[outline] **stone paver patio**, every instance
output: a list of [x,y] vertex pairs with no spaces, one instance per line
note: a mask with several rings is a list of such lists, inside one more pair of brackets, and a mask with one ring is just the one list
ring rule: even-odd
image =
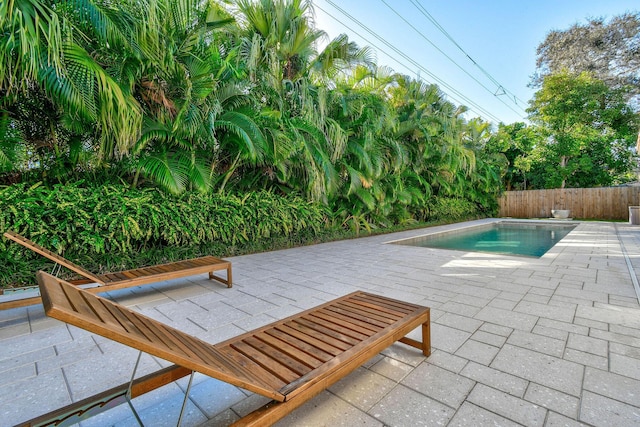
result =
[[[583,222],[541,259],[441,250],[386,244],[392,240],[494,221],[484,220],[232,258],[235,287],[228,289],[207,280],[205,275],[110,293],[110,297],[145,314],[213,343],[360,289],[432,307],[432,355],[426,359],[416,350],[397,343],[278,423],[279,426],[481,426],[488,425],[561,426],[587,425],[624,427],[640,425],[640,310],[635,272],[640,272],[640,227],[621,223]],[[10,426],[128,381],[138,352],[46,317],[39,306],[0,311],[0,425]],[[224,426],[265,402],[263,398],[204,376],[196,376],[191,392],[184,426]],[[187,383],[183,380],[133,400],[146,426],[175,426]],[[138,424],[125,404],[84,422],[82,426],[132,426]],[[164,361],[144,355],[138,373],[143,375],[168,365]]]

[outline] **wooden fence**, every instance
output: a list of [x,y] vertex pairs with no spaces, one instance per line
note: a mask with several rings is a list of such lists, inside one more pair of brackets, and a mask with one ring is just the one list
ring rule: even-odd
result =
[[500,201],[500,217],[531,218],[550,218],[552,209],[567,209],[571,211],[570,216],[574,218],[585,219],[620,220],[629,220],[629,206],[640,206],[640,187],[603,187],[601,188],[584,188],[514,191],[505,192]]

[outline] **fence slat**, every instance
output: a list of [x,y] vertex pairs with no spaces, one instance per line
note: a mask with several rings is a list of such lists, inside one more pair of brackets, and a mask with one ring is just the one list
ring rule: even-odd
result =
[[640,187],[601,187],[599,188],[562,189],[513,191],[505,192],[499,201],[500,210],[499,215],[503,217],[526,218],[550,218],[552,209],[569,209],[573,218],[588,219],[617,220],[628,220],[628,207],[640,205]]

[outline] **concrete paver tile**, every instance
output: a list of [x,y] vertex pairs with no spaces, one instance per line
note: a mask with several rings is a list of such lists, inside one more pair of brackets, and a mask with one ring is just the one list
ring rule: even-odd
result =
[[[551,296],[545,295],[539,295],[535,293],[535,289],[533,289],[523,297],[521,304],[524,303],[529,302],[533,303],[544,304],[545,305],[549,303],[550,297]],[[544,289],[544,291],[549,291],[545,289]]]
[[455,373],[459,373],[469,361],[461,357],[456,356],[441,350],[435,350],[427,360],[428,363],[448,370]]
[[[67,327],[58,327],[49,330],[43,330],[29,334],[28,339],[26,339],[22,336],[17,336],[5,339],[0,342],[0,361],[15,357],[15,355],[36,351],[45,348],[61,343],[70,342],[72,338]],[[60,322],[57,322],[59,326],[64,325]]]
[[523,398],[526,400],[571,418],[575,419],[577,418],[580,399],[576,397],[558,391],[535,383],[530,383]]
[[233,410],[229,408],[220,413],[203,423],[198,426],[200,427],[227,427],[240,419],[240,418]]
[[277,427],[320,426],[320,425],[343,427],[349,427],[355,425],[366,427],[382,427],[382,423],[370,415],[357,409],[343,400],[330,393],[325,391],[295,410],[284,419],[273,425]]
[[603,340],[582,335],[572,334],[571,333],[569,337],[567,344],[568,348],[579,350],[601,356],[606,357],[608,353],[608,341]]
[[634,309],[608,305],[603,305],[605,306],[591,307],[579,306],[576,313],[576,316],[586,319],[607,323],[613,323],[632,328],[640,329],[640,309]]
[[600,369],[607,369],[610,360],[606,357],[599,356],[589,353],[578,350],[567,348],[563,356],[563,359],[575,362],[583,365],[592,367]]
[[545,424],[545,427],[589,427],[589,425],[580,422],[557,413],[549,411]]
[[638,380],[640,380],[640,359],[619,354],[615,353],[611,353],[609,358],[610,366],[610,371],[619,374]]
[[493,427],[497,426],[506,427],[517,427],[521,425],[494,413],[470,403],[464,402],[451,421],[447,426],[450,427],[466,427],[470,426],[479,427]]
[[38,372],[46,372],[52,370],[61,368],[65,366],[83,361],[86,363],[91,364],[93,359],[98,358],[102,355],[102,351],[94,341],[78,348],[74,351],[69,351],[62,353],[55,354],[55,353],[48,357],[44,357],[37,361]]
[[275,321],[276,319],[269,315],[264,313],[262,314],[258,314],[254,316],[246,317],[234,322],[233,324],[246,331],[250,331],[266,325]]
[[636,359],[640,359],[640,347],[634,347],[618,343],[612,342],[608,344],[610,352],[630,357]]
[[471,337],[471,339],[491,345],[496,347],[500,347],[506,342],[506,338],[503,336],[494,334],[480,330],[477,330]]
[[483,384],[477,384],[469,395],[468,401],[478,406],[512,420],[520,424],[531,427],[539,427],[543,426],[547,411],[543,408],[519,398],[487,386]]
[[505,344],[492,363],[490,367],[575,396],[580,396],[584,367],[581,365],[527,349]]
[[463,344],[455,353],[457,356],[486,365],[490,364],[500,349],[501,348],[471,339]]
[[564,341],[565,343],[567,340],[570,333],[562,330],[546,327],[538,324],[534,328],[532,332],[535,334],[544,336]]
[[406,345],[398,343],[394,343],[394,344],[382,351],[381,354],[387,357],[392,358],[401,362],[415,367],[422,363],[425,359],[424,355],[420,352],[416,352],[415,349]]
[[401,381],[407,375],[413,370],[413,366],[404,363],[395,359],[390,358],[388,357],[381,356],[373,358],[377,360],[368,368],[385,377],[397,382]]
[[[212,378],[206,377],[204,380],[192,386],[190,394],[190,399],[197,404],[198,407],[209,419],[238,403],[247,397],[240,389],[227,383]],[[182,386],[186,391],[186,386]]]
[[471,335],[471,333],[436,323],[432,321],[431,330],[432,347],[445,351],[449,353],[454,353]]
[[620,334],[624,335],[628,335],[633,337],[640,338],[640,329],[631,328],[624,326],[613,324],[611,324],[609,330],[611,332]]
[[460,373],[462,375],[475,381],[486,385],[518,397],[522,397],[524,394],[529,382],[523,379],[491,368],[474,362],[469,362]]
[[564,351],[566,341],[532,333],[520,331],[514,331],[507,340],[507,343],[513,345],[557,357],[561,357]]
[[508,337],[513,331],[513,328],[497,325],[491,323],[485,322],[480,328],[481,331],[487,332],[493,334],[499,335],[504,337]]
[[556,307],[541,303],[529,301],[522,301],[515,307],[514,311],[533,315],[539,317],[565,322],[572,322],[576,311],[576,306],[572,304],[572,307]]
[[544,318],[540,318],[536,326],[541,326],[549,328],[557,329],[561,331],[564,331],[582,335],[589,335],[589,327],[581,325],[571,324],[573,323],[562,322]]
[[531,331],[535,325],[538,319],[538,317],[522,313],[518,313],[508,310],[491,307],[485,307],[473,318],[497,324],[503,326],[526,331]]
[[362,411],[367,412],[395,386],[396,382],[388,378],[370,370],[362,368],[358,368],[346,377],[329,387],[329,391]]
[[472,318],[456,314],[450,313],[446,313],[437,319],[437,323],[448,326],[468,332],[473,333],[481,326],[483,322],[476,320]]
[[[109,351],[98,357],[94,357],[89,364],[85,359],[76,363],[67,365],[63,369],[70,393],[74,401],[80,400],[129,381],[134,368],[136,359],[139,353],[137,350],[120,345],[118,351]],[[141,376],[156,371],[161,368],[151,356],[143,353],[136,375]],[[96,375],[97,366],[101,368]],[[91,381],[86,380],[91,377]]]
[[513,310],[517,305],[519,301],[514,301],[506,299],[500,298],[495,298],[488,303],[487,306],[506,310]]
[[458,315],[468,317],[473,317],[480,309],[480,308],[472,305],[450,301],[438,307],[441,310]]
[[584,385],[584,389],[631,405],[638,405],[638,396],[640,396],[640,381],[614,373],[607,372],[602,370],[587,367],[585,372]]
[[452,407],[457,407],[464,401],[476,382],[465,377],[427,363],[424,363],[419,366],[400,383],[405,386],[417,391],[438,401]]
[[581,401],[580,416],[580,420],[595,425],[606,427],[637,427],[640,423],[640,408],[627,405],[620,402],[585,390]]
[[[144,425],[158,427],[172,427],[176,425],[178,420],[184,397],[183,393],[175,393],[168,397],[164,398],[161,405],[153,405],[141,410],[136,407],[136,402],[134,398],[134,405]],[[186,406],[183,417],[183,423],[186,425],[197,425],[206,421],[207,419],[200,409],[189,400]],[[138,425],[133,415],[128,418],[115,423],[113,427],[126,427]]]
[[640,338],[632,336],[625,334],[616,333],[598,329],[591,329],[589,336],[601,339],[634,347],[640,348]]
[[220,302],[214,305],[209,306],[207,310],[199,311],[193,314],[189,313],[187,317],[188,320],[199,326],[204,330],[208,330],[213,328],[217,328],[227,324],[236,322],[247,317],[247,313],[237,308],[232,307],[223,302]]
[[[66,387],[63,374],[61,370],[49,372],[0,387],[0,400],[2,404],[0,415],[3,425],[12,426],[49,412],[72,402]],[[32,408],[28,413],[24,408]]]
[[588,327],[592,329],[600,329],[604,331],[610,330],[609,329],[610,325],[609,323],[601,322],[590,319],[588,319],[580,317],[576,317],[575,321],[574,319],[574,324],[578,325],[582,325]]
[[490,302],[490,299],[486,299],[475,296],[471,296],[462,294],[456,294],[451,301],[462,304],[476,307],[478,309],[476,312]]
[[368,413],[386,425],[402,427],[421,426],[445,426],[454,414],[456,412],[451,408],[409,388],[401,386],[397,386],[377,404]]
[[4,384],[10,382],[5,378],[4,373],[26,365],[32,365],[35,367],[36,362],[42,359],[45,359],[49,357],[55,356],[56,352],[53,346],[22,354],[19,353],[7,359],[0,361],[0,388]]

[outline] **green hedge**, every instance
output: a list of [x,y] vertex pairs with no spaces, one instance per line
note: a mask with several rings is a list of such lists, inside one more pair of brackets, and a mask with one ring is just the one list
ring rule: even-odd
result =
[[426,207],[427,215],[427,220],[433,222],[441,221],[448,222],[455,222],[487,216],[480,209],[477,204],[465,199],[457,198],[436,197],[429,200]]
[[[190,193],[174,197],[154,189],[131,189],[125,186],[111,185],[92,187],[80,182],[75,184],[59,185],[49,188],[38,184],[31,186],[20,184],[0,189],[0,231],[11,229],[54,251],[97,271],[131,267],[140,263],[152,263],[208,253],[223,257],[233,255],[237,246],[249,247],[265,240],[287,238],[298,239],[300,235],[312,236],[321,232],[329,225],[327,213],[323,207],[294,196],[279,196],[269,192],[248,193],[244,196]],[[34,270],[46,264],[40,257],[3,238],[0,241],[0,263],[6,266],[0,273],[0,287],[9,284],[32,283]]]

